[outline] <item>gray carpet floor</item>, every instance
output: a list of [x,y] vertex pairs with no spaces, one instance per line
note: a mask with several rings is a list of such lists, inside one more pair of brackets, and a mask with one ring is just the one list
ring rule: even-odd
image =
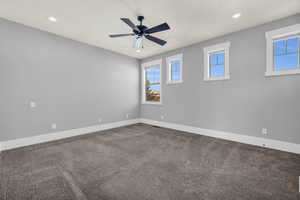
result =
[[300,199],[298,182],[300,174],[300,155],[262,148],[173,130],[138,124],[129,126],[43,144],[2,152],[0,161],[1,173],[0,200],[153,200],[266,200],[295,200]]

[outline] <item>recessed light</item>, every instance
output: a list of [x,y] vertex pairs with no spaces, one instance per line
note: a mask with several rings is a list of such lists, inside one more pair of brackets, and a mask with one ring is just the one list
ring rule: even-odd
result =
[[241,15],[241,13],[237,13],[231,16],[233,17],[231,18],[235,19],[239,18]]
[[136,52],[139,53],[142,51],[139,49],[137,49]]
[[56,18],[51,16],[52,17],[48,17],[48,20],[52,22],[57,22],[57,19]]

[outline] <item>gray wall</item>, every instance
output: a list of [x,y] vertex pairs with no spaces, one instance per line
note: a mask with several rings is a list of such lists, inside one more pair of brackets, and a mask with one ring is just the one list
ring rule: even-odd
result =
[[[98,118],[102,118],[104,123],[125,120],[126,113],[130,113],[129,118],[135,118],[139,116],[139,60],[67,39],[2,19],[0,19],[0,110],[0,141],[65,130],[84,127],[98,124]],[[36,102],[37,107],[32,110],[29,106],[30,101]],[[57,123],[57,130],[51,130],[51,123]]]
[[[162,87],[163,93],[163,105],[140,105],[139,61],[129,57],[67,39],[5,20],[0,18],[0,112],[0,141],[89,126],[98,124],[98,118],[102,118],[104,123],[125,120],[126,113],[130,113],[129,118],[141,117],[160,121],[161,114],[165,117],[164,121],[255,136],[272,138],[295,143],[300,143],[300,104],[300,75],[294,75],[275,77],[264,77],[266,61],[264,32],[300,22],[300,14],[285,19],[199,43],[191,46],[141,60],[144,62],[163,57]],[[230,80],[207,82],[203,82],[203,47],[219,43],[225,41],[231,41],[230,56]],[[182,52],[184,56],[183,84],[166,85],[166,74],[165,57]],[[268,135],[264,136],[260,133],[263,127],[268,128]],[[36,102],[37,107],[32,110],[29,106],[30,101]],[[57,123],[57,130],[51,130],[51,123]]]
[[[265,32],[293,24],[300,23],[300,14],[294,16],[253,28],[237,32],[203,42],[184,48],[173,51],[141,60],[144,62],[159,58],[163,59],[162,81],[162,93],[163,106],[151,105],[142,105],[140,113],[141,117],[160,121],[160,116],[164,114],[164,121],[181,124],[254,136],[271,138],[300,144],[300,75],[293,75],[274,77],[265,77],[264,75],[266,68],[266,51]],[[203,47],[220,43],[226,41],[231,41],[230,54],[230,80],[223,81],[203,82]],[[166,71],[165,58],[176,53],[183,53],[184,64],[183,73],[183,84],[166,85]],[[268,135],[264,136],[260,133],[263,127],[268,128]]]

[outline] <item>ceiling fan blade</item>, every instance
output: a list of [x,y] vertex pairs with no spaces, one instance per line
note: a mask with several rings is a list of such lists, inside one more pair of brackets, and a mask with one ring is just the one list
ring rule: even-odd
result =
[[158,44],[162,46],[166,44],[167,42],[156,37],[149,35],[145,35],[145,37],[149,40]]
[[133,36],[136,34],[132,33],[128,33],[130,34],[120,34],[108,35],[112,38],[119,37],[129,36]]
[[150,28],[145,31],[145,33],[149,34],[163,31],[170,29],[169,25],[167,23],[163,23],[163,24],[158,25],[154,27]]
[[120,19],[124,22],[134,30],[139,32],[139,30],[136,26],[134,23],[133,25],[133,23],[130,19],[126,18],[122,18]]

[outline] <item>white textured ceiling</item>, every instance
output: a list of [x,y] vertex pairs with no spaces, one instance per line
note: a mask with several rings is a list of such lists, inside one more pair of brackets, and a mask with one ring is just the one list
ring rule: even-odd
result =
[[[86,43],[138,58],[142,58],[181,47],[211,38],[257,25],[295,14],[300,13],[300,0],[0,0],[0,17],[56,34]],[[144,23],[149,27],[166,22],[170,25],[171,30],[154,34],[153,35],[169,41],[166,45],[162,47],[150,42],[144,42],[144,49],[141,53],[137,53],[132,47],[133,37],[121,38],[108,38],[109,34],[127,33],[131,32],[130,28],[119,19],[126,16],[136,23],[136,15],[144,15],[145,19]],[[233,20],[231,16],[239,11],[243,15],[238,19]],[[55,23],[48,21],[49,16],[55,16],[59,21]]]

